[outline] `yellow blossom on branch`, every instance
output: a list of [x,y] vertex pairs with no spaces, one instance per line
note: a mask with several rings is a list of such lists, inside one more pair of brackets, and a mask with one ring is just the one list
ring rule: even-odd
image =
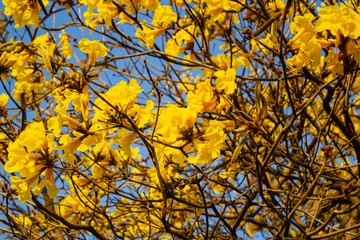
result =
[[152,25],[156,27],[157,28],[167,28],[170,23],[171,22],[175,22],[177,18],[177,14],[174,13],[171,6],[162,5],[157,8],[156,8],[153,19]]
[[221,121],[211,120],[205,128],[206,129],[204,133],[201,138],[195,140],[195,148],[198,152],[193,155],[189,156],[188,161],[193,164],[211,164],[212,160],[213,160],[220,156],[220,150],[222,149],[224,142],[226,138],[226,135],[224,131],[225,126]]
[[[46,135],[45,128],[42,122],[33,122],[22,132],[17,140],[9,145],[8,152],[9,161],[6,162],[4,170],[11,173],[16,172],[23,178],[12,176],[13,186],[19,193],[19,200],[22,202],[31,198],[30,189],[31,191],[30,185],[34,186],[34,193],[36,194],[40,193],[44,186],[48,186],[48,193],[51,198],[54,198],[57,194],[58,190],[55,184],[53,169],[54,162],[56,159],[52,152],[54,149],[53,134]],[[39,178],[43,172],[46,176],[39,182]]]
[[73,51],[72,49],[69,41],[69,37],[67,35],[63,30],[61,35],[60,33],[59,36],[59,37],[61,40],[57,46],[59,48],[61,46],[62,46],[59,50],[59,52],[62,52],[63,56],[69,59],[70,59],[73,53]]
[[232,68],[230,68],[226,70],[227,71],[222,70],[215,72],[215,75],[217,78],[215,82],[216,87],[220,90],[224,90],[225,94],[232,94],[235,90],[237,86],[236,82],[235,81],[236,74],[236,70]]
[[0,108],[4,108],[6,105],[8,101],[9,97],[8,95],[3,93],[3,94],[0,95]]
[[8,72],[12,66],[16,63],[17,60],[16,55],[18,54],[9,53],[5,51],[1,53],[0,60],[0,67],[2,70],[0,73],[0,79],[7,81],[7,79],[9,76]]
[[173,143],[179,140],[186,138],[188,131],[191,131],[196,120],[197,112],[196,112],[189,108],[181,108],[173,105],[169,105],[165,108],[160,109],[160,112],[158,120],[156,129],[156,133],[159,139],[164,142],[169,143]]
[[98,57],[104,57],[108,54],[107,53],[109,50],[106,46],[102,44],[98,41],[91,41],[88,39],[84,38],[79,41],[79,49],[83,52],[89,54],[89,60],[87,64],[87,66],[88,68],[92,66],[97,61]]
[[[121,121],[122,117],[118,114],[125,114],[129,112],[134,105],[137,99],[137,95],[142,91],[137,81],[131,78],[129,85],[129,87],[125,81],[121,81],[113,87],[108,90],[105,94],[101,94],[102,97],[97,98],[94,103],[97,107],[95,109],[94,122],[99,121],[99,123],[108,122]],[[135,111],[131,113],[136,114]],[[111,103],[111,107],[108,103]]]
[[[4,0],[3,3],[5,6],[5,14],[9,16],[13,16],[14,19],[16,23],[15,27],[18,28],[22,27],[26,25],[31,25],[35,28],[38,26],[40,18],[40,6],[38,2],[39,1],[31,0]],[[43,5],[46,6],[49,4],[47,0],[42,0]]]
[[167,30],[163,29],[153,29],[146,25],[147,24],[142,24],[143,28],[142,30],[139,26],[137,29],[136,35],[140,40],[141,42],[145,43],[148,48],[152,48],[155,42],[155,39],[161,35]]
[[315,31],[319,32],[328,30],[335,36],[341,33],[342,35],[346,37],[348,36],[353,39],[357,39],[360,35],[360,14],[356,11],[353,10],[343,3],[340,6],[334,5],[327,6],[323,8],[319,8],[319,15],[320,17],[315,26]]

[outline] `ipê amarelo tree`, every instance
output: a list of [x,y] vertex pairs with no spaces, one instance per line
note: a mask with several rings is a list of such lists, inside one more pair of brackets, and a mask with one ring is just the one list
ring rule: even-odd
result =
[[3,0],[0,21],[0,69],[1,83],[0,108],[1,184],[0,233],[10,239],[308,239],[360,239],[359,207],[360,203],[359,181],[360,141],[360,74],[360,28],[359,1],[249,0],[172,0],[168,1],[150,0]]

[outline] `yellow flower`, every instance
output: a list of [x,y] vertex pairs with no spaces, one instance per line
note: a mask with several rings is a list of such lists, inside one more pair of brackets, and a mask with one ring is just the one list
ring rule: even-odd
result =
[[326,56],[325,61],[327,64],[326,68],[330,70],[330,71],[334,78],[337,74],[344,74],[344,67],[343,60],[341,60],[341,55],[333,53],[334,52],[328,52],[330,53]]
[[93,65],[96,61],[98,57],[104,57],[108,54],[107,53],[109,50],[106,46],[102,44],[98,41],[91,41],[88,39],[84,38],[80,40],[78,46],[81,51],[90,55],[88,64],[86,65],[89,67]]
[[156,38],[158,37],[166,31],[165,29],[152,29],[144,24],[143,25],[143,30],[141,30],[138,26],[137,30],[136,35],[139,39],[141,42],[145,43],[148,48],[152,48],[154,44]]
[[[138,2],[141,3],[141,7],[145,8],[141,10],[144,10],[142,11],[148,10],[152,12],[156,10],[155,9],[160,5],[160,0],[142,0]],[[132,4],[133,1],[129,2]],[[128,1],[130,0],[125,0]]]
[[177,19],[177,14],[173,12],[172,7],[170,6],[164,5],[157,8],[156,8],[153,19],[152,24],[154,26],[157,28],[167,28],[170,23],[171,22],[175,22]]
[[297,16],[295,17],[293,22],[290,23],[290,28],[291,32],[296,35],[288,42],[288,45],[291,45],[295,43],[294,47],[300,46],[302,45],[306,45],[315,35],[314,27],[312,23],[312,17],[310,14],[306,14],[303,16]]
[[61,39],[58,45],[57,44],[58,49],[61,45],[63,47],[59,49],[59,52],[62,52],[63,56],[69,59],[70,59],[73,53],[69,40],[68,40],[69,38],[65,32],[63,31],[62,30],[62,34],[59,34],[59,38]]
[[211,164],[212,160],[220,156],[220,152],[223,146],[223,144],[226,138],[226,135],[223,129],[226,128],[222,122],[214,120],[211,120],[208,124],[204,133],[201,139],[195,139],[195,148],[199,153],[195,156],[193,155],[189,156],[188,161],[193,164]]
[[135,21],[126,14],[123,12],[121,12],[118,17],[120,18],[118,19],[122,19],[118,22],[122,24],[125,23],[129,23],[131,25],[135,23]]
[[[13,16],[14,19],[16,24],[15,27],[18,28],[22,27],[22,26],[34,24],[33,25],[34,28],[38,27],[38,25],[40,18],[40,7],[39,3],[35,0],[4,0],[3,3],[5,6],[5,14],[9,16]],[[45,7],[49,4],[47,0],[43,0],[42,3],[43,3]]]
[[76,157],[75,156],[75,152],[77,149],[82,143],[81,139],[77,138],[74,140],[73,141],[69,135],[64,135],[60,137],[59,143],[63,144],[63,146],[57,148],[60,150],[63,150],[64,152],[63,156],[65,160],[69,163],[73,165]]
[[187,26],[175,33],[174,34],[174,40],[176,40],[176,43],[180,45],[183,41],[185,45],[186,46],[191,46],[195,41],[194,35],[196,35],[196,32],[197,30],[195,26],[192,22],[186,22],[186,20],[183,24],[183,25]]
[[0,75],[0,79],[7,81],[7,79],[9,76],[8,71],[9,73],[10,68],[15,64],[17,60],[16,55],[18,54],[10,53],[3,51],[0,57],[0,68],[1,70]]
[[360,20],[360,14],[353,10],[343,2],[340,6],[336,5],[327,6],[324,8],[319,8],[319,15],[320,17],[316,24],[315,30],[318,32],[329,30],[334,36],[338,36],[341,33],[344,37],[348,36],[353,39],[357,39],[360,35],[360,30],[359,26]]
[[274,1],[269,1],[268,4],[267,9],[269,12],[271,17],[272,16],[273,16],[278,12],[284,9],[285,8],[285,4],[283,0],[272,0]]
[[3,93],[3,94],[0,95],[0,108],[4,108],[6,105],[8,101],[9,97],[8,95]]
[[22,224],[20,225],[31,227],[31,225],[35,224],[33,223],[33,219],[32,221],[26,214],[20,214],[19,217],[16,218],[18,222],[19,221]]
[[59,191],[55,184],[54,173],[54,169],[52,168],[47,168],[45,171],[44,177],[41,181],[37,186],[35,186],[33,191],[36,195],[40,194],[44,187],[47,186],[48,186],[47,192],[49,196],[51,199],[56,197]]
[[[15,55],[17,61],[10,66],[11,71],[11,75],[14,77],[22,76],[25,75],[27,70],[29,70],[26,66],[26,65],[30,60],[30,56],[28,52],[24,51],[23,51],[20,53]],[[32,69],[31,71],[33,71]]]
[[[57,211],[60,212],[60,215],[75,225],[78,221],[79,217],[81,213],[85,212],[85,208],[84,204],[81,200],[80,201],[76,195],[68,195],[68,196],[61,200],[59,204],[57,204]],[[74,181],[76,181],[78,177],[74,176]],[[71,182],[73,181],[69,180],[67,181]]]
[[321,56],[321,46],[319,42],[314,38],[312,38],[312,40],[305,45],[303,45],[295,56],[287,60],[288,63],[292,65],[296,66],[296,68],[300,69],[308,64],[312,61],[315,61],[318,65],[320,64]]
[[134,121],[139,128],[145,127],[144,126],[144,125],[153,119],[153,115],[151,111],[154,107],[154,102],[151,100],[147,100],[146,105],[145,107],[135,104],[133,106],[130,110],[129,108],[128,115],[130,116],[134,116]]
[[10,176],[11,184],[12,188],[16,189],[19,194],[19,196],[18,198],[20,202],[24,202],[31,199],[31,194],[29,186],[24,179],[20,178],[16,176]]
[[111,26],[111,20],[118,18],[119,14],[119,10],[118,10],[117,6],[110,1],[108,3],[100,1],[97,6],[97,9],[99,13],[99,21],[104,21],[105,23],[108,27]]
[[[119,112],[123,113],[127,113],[134,105],[137,98],[138,93],[143,92],[139,85],[137,81],[131,78],[129,85],[128,87],[125,81],[120,82],[113,87],[108,90],[108,92],[102,95],[107,102],[111,103],[113,107],[117,108]],[[100,98],[97,98],[94,103],[98,108],[95,108],[95,113],[94,120],[102,122],[109,122],[109,119],[114,119],[118,114],[111,106]]]
[[126,155],[131,156],[132,154],[131,148],[130,146],[131,144],[135,139],[137,135],[135,132],[131,132],[127,133],[125,128],[123,128],[119,130],[117,136],[118,134],[119,139],[116,139],[115,142],[119,144],[121,148],[124,152]]
[[[98,19],[92,20],[98,16],[98,14],[94,13],[93,10],[98,7],[98,5],[103,1],[101,0],[80,0],[79,2],[84,5],[88,6],[87,10],[84,14],[85,22],[86,25],[91,27],[92,28],[96,28],[99,24],[99,23]],[[90,35],[92,32],[92,30],[90,30]]]
[[222,11],[223,13],[224,7],[224,3],[226,3],[226,0],[207,0],[207,5],[209,12],[212,18],[213,17],[217,17]]
[[[49,186],[48,193],[50,197],[55,197],[58,191],[57,187],[55,185],[53,170],[54,157],[48,153],[52,152],[54,148],[54,138],[52,134],[46,135],[44,126],[42,122],[34,122],[29,124],[16,141],[10,144],[7,150],[9,159],[6,163],[4,168],[8,173],[18,172],[22,178],[13,176],[11,179],[12,181],[12,185],[19,193],[19,200],[22,202],[31,198],[30,189],[31,191],[30,185],[34,186],[34,193],[36,194],[40,193],[44,186]],[[45,176],[39,185],[38,181],[40,176],[45,170]]]
[[360,46],[357,45],[356,42],[352,41],[347,44],[347,48],[346,48],[348,52],[348,54],[353,56],[357,63],[360,63]]
[[[173,105],[169,105],[165,108],[162,108],[160,111],[156,129],[156,133],[161,140],[168,143],[173,143],[187,136],[187,133],[193,126],[197,117],[197,112],[196,112],[189,108],[183,108]],[[157,109],[153,110],[157,112]]]
[[195,91],[191,91],[187,94],[187,98],[188,106],[191,110],[197,112],[197,113],[202,112],[212,112],[214,109],[218,104],[219,97],[214,94],[215,90],[215,89],[211,84],[209,80],[208,80],[197,85],[197,90]]
[[[20,137],[16,140],[20,143],[25,147],[27,152],[37,151],[39,150],[46,149],[48,145],[48,144],[45,132],[45,128],[42,122],[34,122],[30,124],[25,128],[25,129],[20,135]],[[36,136],[36,138],[33,137]]]
[[237,86],[236,82],[235,81],[236,74],[236,70],[232,68],[230,68],[226,70],[227,71],[222,70],[215,72],[215,75],[217,78],[215,82],[216,87],[220,90],[224,90],[224,93],[227,94],[232,94],[235,90]]
[[174,39],[169,39],[166,44],[165,51],[166,53],[174,56],[178,56],[180,53],[184,52],[185,48],[180,46],[181,45],[178,45]]

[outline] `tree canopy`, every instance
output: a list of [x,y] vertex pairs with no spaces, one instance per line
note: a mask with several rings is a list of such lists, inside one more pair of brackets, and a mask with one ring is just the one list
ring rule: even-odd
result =
[[360,72],[360,9],[358,0],[345,1],[267,0],[87,0],[3,0],[0,19],[0,182],[1,196],[0,233],[10,239],[297,239],[360,239],[360,137]]

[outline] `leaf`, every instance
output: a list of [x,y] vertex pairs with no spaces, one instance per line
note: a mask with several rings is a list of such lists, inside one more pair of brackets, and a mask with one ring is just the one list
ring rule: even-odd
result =
[[276,21],[272,23],[271,26],[271,35],[276,38],[277,34],[277,29],[278,31],[279,26],[277,21]]
[[261,92],[260,95],[260,100],[259,102],[260,112],[258,112],[262,114],[259,114],[259,120],[261,120],[265,118],[267,114],[267,102],[263,94]]
[[41,45],[37,44],[36,46],[44,62],[45,67],[52,75],[53,71],[52,67],[50,61],[50,60],[48,56],[46,51]]
[[260,91],[260,82],[256,82],[255,88],[256,106],[257,115],[256,118],[257,120],[261,120],[265,118],[267,114],[267,104],[266,100],[264,96]]
[[261,97],[260,86],[260,82],[256,82],[255,89],[255,96],[256,98],[255,99],[257,118],[256,116],[257,119],[260,117],[262,110],[261,102],[262,104]]
[[237,158],[241,152],[243,147],[247,141],[248,139],[248,135],[246,134],[241,140],[239,144],[236,148],[233,154],[231,161],[234,162]]

